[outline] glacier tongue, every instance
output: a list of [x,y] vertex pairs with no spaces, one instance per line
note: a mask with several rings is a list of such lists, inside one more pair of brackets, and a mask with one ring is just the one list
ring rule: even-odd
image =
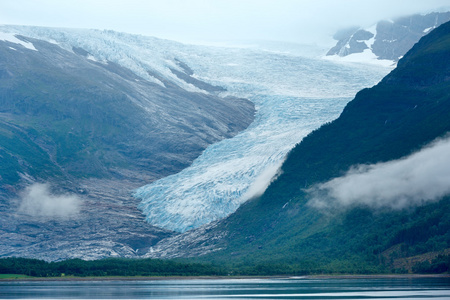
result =
[[384,67],[370,66],[354,64],[339,64],[319,59],[303,57],[292,53],[277,53],[254,49],[228,49],[201,47],[185,47],[177,55],[193,69],[198,77],[213,84],[225,86],[229,93],[235,96],[247,98],[254,102],[257,108],[255,119],[250,127],[233,138],[221,141],[209,147],[195,160],[191,166],[177,174],[166,177],[136,190],[134,196],[142,201],[138,207],[144,212],[147,221],[153,225],[176,231],[183,232],[225,217],[234,212],[242,203],[263,192],[278,171],[287,153],[305,136],[320,125],[337,117],[345,105],[359,89],[374,85],[391,69]]
[[63,30],[40,27],[2,26],[1,30],[11,35],[18,34],[47,40],[71,51],[75,46],[88,52],[88,59],[98,62],[113,62],[129,69],[146,80],[162,85],[170,82],[190,91],[207,93],[175,76],[173,69],[184,72],[177,62],[186,63],[194,72],[194,78],[228,89],[222,96],[230,95],[249,99],[254,102],[257,109],[255,119],[250,127],[233,138],[211,145],[193,163],[190,167],[177,174],[163,178],[135,191],[134,196],[142,201],[138,206],[146,216],[147,221],[153,225],[172,230],[183,232],[227,216],[233,212],[245,201],[263,192],[277,172],[287,152],[307,134],[324,123],[333,120],[357,91],[378,82],[391,69],[387,67],[332,62],[311,57],[311,47],[306,47],[303,52],[281,44],[277,45],[278,52],[264,50],[258,47],[232,48],[185,45],[176,42],[109,31],[67,29]]
[[163,86],[167,83],[175,84],[188,91],[207,93],[176,76],[172,70],[184,71],[177,62],[186,63],[194,72],[194,78],[228,89],[222,96],[230,95],[249,99],[254,102],[257,109],[255,120],[249,128],[231,139],[222,141],[209,147],[190,167],[177,174],[156,181],[135,191],[134,196],[142,201],[138,206],[146,216],[147,221],[153,225],[172,230],[183,232],[227,216],[236,210],[243,202],[263,192],[277,172],[287,152],[307,134],[324,123],[333,120],[358,90],[375,84],[389,71],[390,67],[334,62],[311,57],[311,47],[300,49],[277,43],[277,52],[264,50],[260,47],[232,48],[185,45],[170,41],[109,31],[64,29],[54,29],[41,27],[1,26],[0,31],[10,35],[19,34],[49,41],[71,51],[79,47],[88,53],[87,58],[95,62],[113,62],[129,69],[146,80]]

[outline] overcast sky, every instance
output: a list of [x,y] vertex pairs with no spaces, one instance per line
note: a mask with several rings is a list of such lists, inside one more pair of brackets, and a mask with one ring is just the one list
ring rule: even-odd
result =
[[109,29],[131,33],[135,33],[188,42],[243,40],[259,39],[266,40],[277,40],[301,43],[320,43],[331,36],[337,29],[354,25],[369,26],[379,20],[404,15],[450,8],[448,0],[0,0],[0,24],[34,25],[38,26]]

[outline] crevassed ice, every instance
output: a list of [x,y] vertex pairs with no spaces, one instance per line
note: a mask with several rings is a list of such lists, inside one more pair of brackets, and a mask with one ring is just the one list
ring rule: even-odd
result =
[[324,60],[251,49],[220,49],[204,48],[197,51],[195,55],[188,52],[184,53],[183,60],[192,67],[199,78],[226,87],[231,95],[247,98],[254,102],[257,108],[255,119],[250,127],[233,138],[219,142],[207,148],[200,157],[195,160],[191,166],[177,174],[166,177],[136,190],[134,196],[142,200],[139,206],[146,216],[147,221],[153,225],[181,232],[189,230],[227,216],[236,210],[243,202],[263,192],[277,172],[289,150],[305,136],[320,125],[337,117],[347,102],[362,88],[371,86],[381,79],[390,69],[381,67],[332,63]]
[[[334,62],[312,57],[310,45],[303,50],[296,47],[294,53],[290,47],[283,49],[283,45],[276,45],[280,52],[268,51],[257,48],[226,48],[184,45],[176,42],[110,31],[57,29],[38,27],[0,26],[0,32],[23,35],[46,40],[70,51],[77,46],[89,52],[89,59],[101,62],[111,61],[129,69],[145,79],[163,85],[159,78],[172,82],[187,90],[199,92],[196,88],[175,76],[169,68],[180,69],[175,59],[185,62],[192,68],[199,79],[227,88],[230,95],[246,98],[254,102],[258,111],[250,127],[233,138],[212,145],[188,168],[179,173],[156,181],[135,191],[134,196],[142,201],[138,206],[146,216],[146,220],[153,225],[182,232],[224,217],[235,211],[242,203],[264,191],[281,164],[287,152],[307,134],[324,123],[336,118],[346,103],[362,88],[371,86],[380,80],[391,68],[386,67]],[[160,78],[152,77],[150,71]],[[302,53],[309,53],[305,58]]]
[[59,45],[62,48],[72,52],[72,47],[78,47],[83,49],[89,53],[88,59],[100,62],[113,62],[129,69],[139,76],[151,82],[164,86],[160,78],[170,81],[189,91],[199,92],[203,92],[194,86],[185,82],[172,73],[170,69],[175,69],[182,71],[176,62],[174,55],[182,45],[176,42],[150,37],[129,34],[106,30],[71,29],[67,29],[25,26],[4,25],[0,27],[0,36],[19,34],[29,37],[44,40],[50,43]]

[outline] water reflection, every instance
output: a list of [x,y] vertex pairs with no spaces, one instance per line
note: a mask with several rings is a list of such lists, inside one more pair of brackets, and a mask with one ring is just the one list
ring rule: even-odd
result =
[[440,278],[385,278],[353,279],[343,278],[321,279],[296,278],[284,279],[231,279],[209,280],[200,279],[184,280],[125,281],[44,281],[0,282],[0,299],[7,299],[201,299],[205,300],[210,299],[304,299],[444,299],[450,299],[450,277],[442,277]]

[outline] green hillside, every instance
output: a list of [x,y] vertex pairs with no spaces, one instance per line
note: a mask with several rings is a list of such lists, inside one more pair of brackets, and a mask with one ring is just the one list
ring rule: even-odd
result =
[[260,198],[249,201],[214,230],[227,232],[227,238],[218,244],[223,250],[203,259],[219,262],[232,260],[237,265],[245,266],[259,274],[270,273],[348,272],[353,273],[406,272],[448,272],[448,257],[450,246],[450,196],[431,204],[399,210],[386,208],[376,209],[361,205],[356,205],[345,208],[333,207],[323,210],[308,205],[310,196],[305,190],[315,185],[343,175],[350,167],[360,164],[372,164],[401,158],[419,150],[425,145],[450,131],[450,23],[446,23],[423,38],[399,61],[398,66],[376,86],[360,91],[344,110],[338,119],[323,126],[309,135],[291,151],[282,167],[282,173]]

